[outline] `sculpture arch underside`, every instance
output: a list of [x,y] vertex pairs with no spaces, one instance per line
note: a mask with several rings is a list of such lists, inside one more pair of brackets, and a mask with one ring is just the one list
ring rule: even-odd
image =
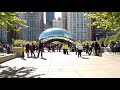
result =
[[57,37],[53,36],[53,37],[42,38],[41,41],[42,43],[47,44],[48,44],[54,41],[58,41],[62,43],[67,42],[69,44],[73,44],[74,45],[75,44],[74,40],[73,40],[69,38],[63,37]]

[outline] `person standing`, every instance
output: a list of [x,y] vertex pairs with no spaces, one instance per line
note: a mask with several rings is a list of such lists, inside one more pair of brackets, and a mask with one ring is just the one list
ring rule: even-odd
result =
[[87,54],[91,55],[92,51],[92,46],[93,45],[89,44],[89,53]]
[[89,44],[87,43],[85,47],[86,50],[86,54],[89,54]]
[[30,46],[27,42],[26,47],[27,58],[28,56],[29,58],[29,54]]
[[80,40],[76,46],[78,49],[78,58],[80,56],[81,58],[81,54],[83,49],[82,42],[81,44]]
[[105,47],[104,42],[102,42],[101,45],[101,47]]
[[62,46],[63,52],[63,54],[66,54],[65,47],[65,43],[64,42]]
[[41,53],[41,58],[43,58],[43,44],[40,40],[39,42],[38,51],[38,56],[37,57],[39,58],[40,51]]
[[33,52],[32,53],[34,56],[35,59],[35,53],[34,53],[36,48],[35,44],[32,43]]
[[65,51],[67,55],[68,53],[68,45],[66,41],[65,46]]
[[33,55],[33,53],[35,58],[34,50],[33,42],[30,46],[31,57],[34,57],[31,55]]
[[78,51],[77,44],[79,43],[76,43],[76,46],[75,48],[76,56]]
[[94,46],[95,50],[95,55],[98,56],[100,51],[100,47],[98,43],[96,41]]
[[61,50],[61,43],[59,43],[58,45],[59,53]]

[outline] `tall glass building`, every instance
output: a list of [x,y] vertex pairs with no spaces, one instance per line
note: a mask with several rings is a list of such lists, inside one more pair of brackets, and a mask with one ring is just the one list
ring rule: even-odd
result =
[[67,12],[67,30],[71,33],[73,34],[77,41],[78,40],[88,40],[88,29],[87,22],[88,24],[87,17],[84,15],[88,13],[87,12]]
[[46,27],[48,28],[52,28],[53,26],[53,20],[55,17],[54,16],[54,12],[46,12]]
[[43,24],[44,26],[43,15],[44,17],[43,12],[27,12],[23,14],[18,15],[20,16],[19,17],[25,20],[26,20],[27,24],[29,27],[28,28],[24,28],[22,31],[22,35],[24,40],[31,41],[38,40],[39,34],[43,31],[44,27]]

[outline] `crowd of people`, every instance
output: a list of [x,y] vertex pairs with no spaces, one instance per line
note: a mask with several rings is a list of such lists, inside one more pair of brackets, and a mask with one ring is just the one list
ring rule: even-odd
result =
[[[75,54],[79,56],[77,57],[81,57],[83,55],[80,53],[85,52],[86,52],[87,55],[91,55],[91,53],[94,53],[94,55],[99,56],[100,53],[104,53],[103,52],[101,49],[101,47],[105,47],[104,43],[102,41],[101,45],[96,42],[94,42],[91,44],[85,43],[87,44],[82,44],[81,40],[80,42],[79,40],[78,43],[77,42],[75,46],[74,46],[71,44],[67,42],[60,43],[56,44],[51,43],[49,44],[45,44],[40,41],[36,43],[30,43],[32,44],[28,43],[27,43],[23,45],[22,46],[22,54],[21,58],[24,59],[25,59],[25,53],[27,54],[27,58],[31,57],[32,59],[32,57],[35,58],[39,58],[40,55],[42,59],[43,57],[44,48],[47,48],[45,49],[49,52],[53,52],[58,51],[56,52],[61,52],[62,49],[63,53],[64,54],[68,54],[70,49],[74,47],[75,50],[73,50],[77,53]],[[14,45],[4,45],[2,46],[4,51],[6,51],[7,54],[12,53],[12,50],[11,50],[13,46]],[[120,41],[116,42],[115,46],[116,46],[118,51],[120,51],[120,42],[118,42]],[[37,55],[35,54],[37,51]]]
[[1,44],[0,47],[1,48],[1,52],[9,54],[9,53],[13,53],[12,49],[13,45],[5,44]]

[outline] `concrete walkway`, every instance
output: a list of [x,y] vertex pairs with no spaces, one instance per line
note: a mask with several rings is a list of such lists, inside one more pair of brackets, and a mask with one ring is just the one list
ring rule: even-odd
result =
[[89,56],[84,53],[83,51],[82,56],[83,57],[78,58],[76,54],[75,56],[75,52],[69,52],[69,55],[65,55],[61,52],[53,52],[49,53],[46,51],[43,53],[44,59],[38,58],[37,59],[31,58],[26,58],[26,60],[21,60],[21,58],[17,58],[10,61],[5,62],[1,64],[0,65],[0,77],[3,78],[120,78],[120,61],[118,60],[112,60],[103,57],[93,56]]

